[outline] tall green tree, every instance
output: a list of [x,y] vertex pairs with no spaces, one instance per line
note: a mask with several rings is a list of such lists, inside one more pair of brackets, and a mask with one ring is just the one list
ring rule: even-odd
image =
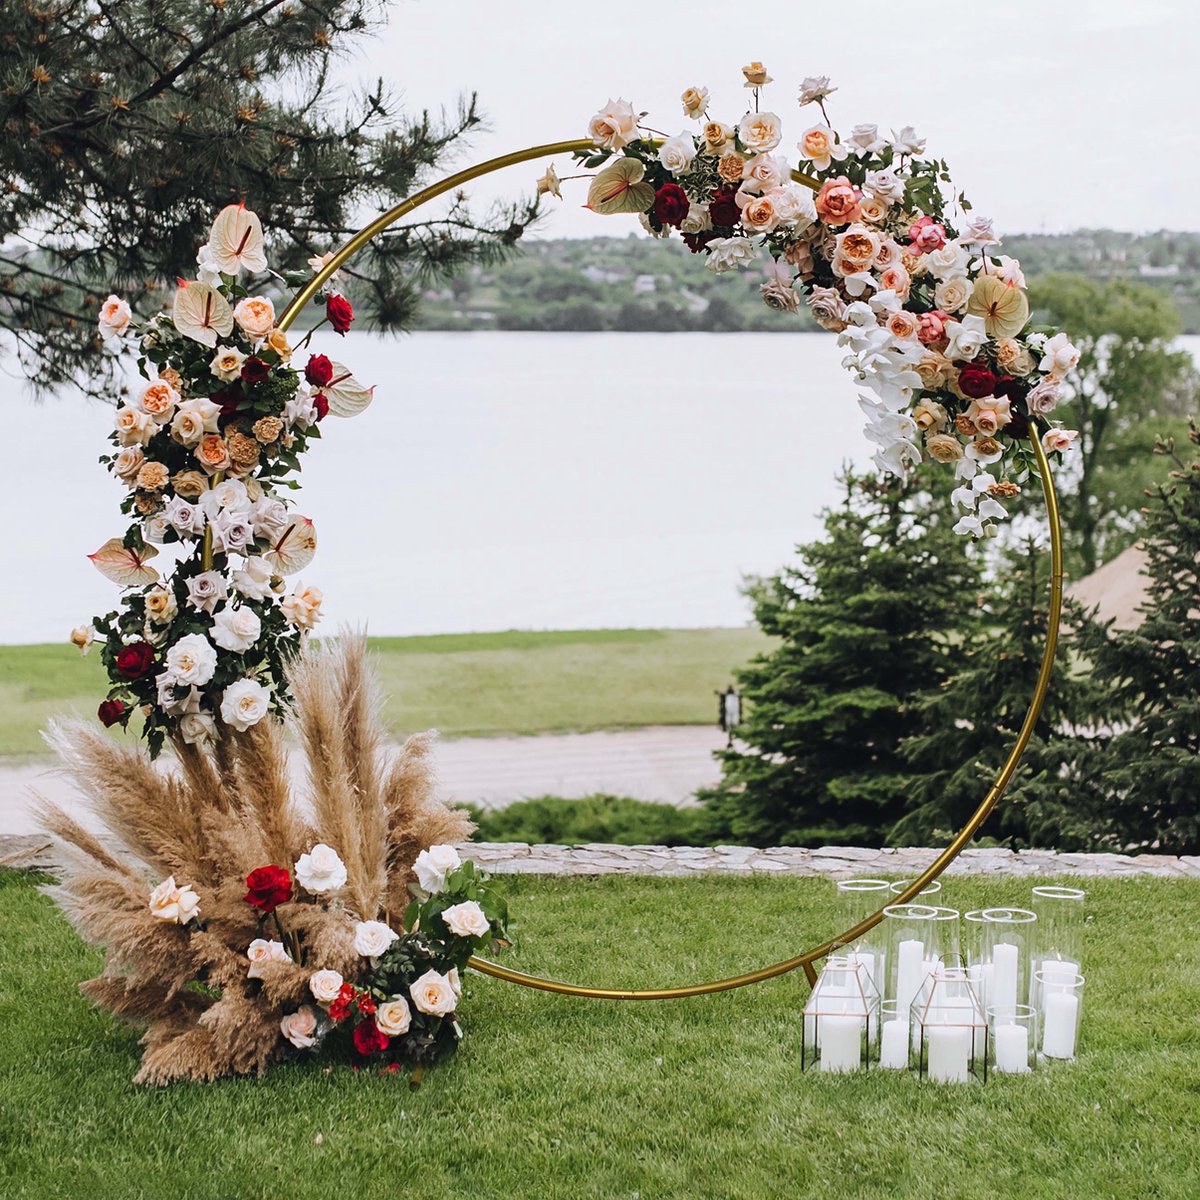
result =
[[1147,849],[1176,854],[1200,854],[1200,524],[1200,433],[1192,420],[1187,438],[1179,447],[1173,438],[1160,442],[1158,452],[1171,468],[1167,479],[1149,490],[1141,539],[1147,555],[1148,596],[1143,607],[1144,620],[1137,629],[1115,631],[1110,626],[1090,625],[1084,630],[1084,646],[1109,699],[1108,719],[1116,731],[1101,750],[1083,759],[1083,767],[1101,783],[1108,797],[1104,843],[1119,849]]
[[909,769],[901,754],[902,743],[921,729],[920,699],[953,674],[959,639],[974,627],[980,570],[966,539],[952,533],[954,515],[948,500],[895,481],[844,475],[845,501],[824,514],[825,538],[798,548],[799,562],[753,588],[756,622],[779,642],[776,648],[756,658],[738,677],[748,709],[736,746],[720,755],[723,777],[719,786],[702,794],[715,837],[757,844],[881,844],[908,808]]
[[1030,282],[1030,302],[1038,318],[1065,329],[1081,353],[1079,365],[1066,379],[1072,398],[1054,414],[1080,433],[1076,450],[1056,477],[1064,494],[1063,520],[1068,530],[1069,573],[1088,574],[1135,539],[1143,491],[1154,468],[1154,432],[1173,419],[1177,429],[1186,430],[1185,415],[1194,409],[1198,378],[1190,355],[1172,344],[1180,329],[1179,314],[1169,294],[1125,279],[1102,282],[1079,275],[1050,274]]
[[[95,333],[96,308],[107,291],[120,290],[143,311],[158,304],[161,281],[194,276],[196,250],[220,206],[245,199],[274,238],[270,256],[277,269],[303,269],[306,260],[335,246],[370,216],[419,187],[482,122],[473,94],[450,117],[407,116],[380,80],[356,98],[328,86],[337,57],[380,22],[388,6],[368,0],[266,0],[256,3],[205,0],[15,0],[5,6],[0,59],[0,319],[30,379],[43,388],[81,379],[102,391],[114,373]],[[471,262],[495,260],[520,236],[537,205],[494,212],[480,224],[458,200],[434,219],[402,224],[374,242],[353,264],[355,298],[381,328],[403,328],[412,318],[420,282]]]

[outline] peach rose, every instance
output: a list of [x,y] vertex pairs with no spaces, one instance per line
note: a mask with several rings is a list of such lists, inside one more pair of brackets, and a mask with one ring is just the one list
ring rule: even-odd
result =
[[267,345],[276,352],[282,362],[289,362],[292,352],[292,348],[284,332],[276,328],[272,329],[267,339]]
[[911,279],[905,268],[897,263],[883,270],[880,276],[880,290],[893,290],[902,301],[906,300],[910,294]]
[[904,340],[914,338],[919,328],[919,323],[916,315],[900,308],[890,313],[886,322],[886,327],[891,334],[898,339]]
[[110,294],[101,306],[98,321],[99,332],[105,341],[121,337],[129,327],[132,315],[129,303],[114,294]]
[[201,439],[194,453],[204,470],[210,474],[227,469],[232,465],[225,440],[218,434],[206,434]]
[[722,155],[727,145],[734,137],[734,130],[730,127],[719,122],[708,122],[703,129],[703,135],[706,145],[706,153],[714,155]]
[[120,445],[127,447],[137,445],[145,446],[158,430],[158,426],[151,416],[137,408],[126,405],[117,410],[114,420],[115,428]]
[[615,100],[609,99],[605,107],[592,117],[588,127],[588,133],[595,144],[610,150],[618,150],[637,138],[637,117],[631,104],[621,99]]
[[163,463],[148,461],[141,466],[136,478],[136,484],[138,488],[148,491],[160,491],[164,489],[169,479],[169,470]]
[[123,482],[131,486],[135,483],[138,474],[145,460],[144,450],[139,446],[131,446],[121,449],[112,465],[112,470],[115,476]]
[[836,255],[860,269],[871,266],[878,252],[880,241],[879,236],[862,225],[856,224],[836,236]]
[[736,183],[741,182],[745,160],[735,152],[722,156],[718,163],[718,173],[723,181],[730,183]]
[[937,391],[944,387],[948,380],[957,376],[957,371],[952,363],[937,350],[930,350],[913,365],[925,389],[931,391]]
[[939,462],[946,463],[951,463],[963,457],[963,447],[956,437],[946,434],[937,434],[926,439],[925,445],[930,457]]
[[820,220],[829,226],[838,226],[852,223],[858,219],[861,196],[860,190],[852,185],[848,177],[842,176],[824,181],[815,201],[815,207]]
[[187,470],[176,474],[172,479],[173,488],[178,495],[186,499],[193,500],[198,499],[208,488],[208,481],[201,473],[194,470]]
[[833,161],[843,159],[846,155],[845,149],[838,144],[832,130],[826,125],[818,124],[805,131],[797,145],[802,156],[813,163],[818,170],[827,170]]
[[1078,431],[1062,429],[1049,429],[1043,436],[1043,445],[1048,454],[1056,452],[1063,453],[1067,451],[1078,436]]
[[266,297],[244,297],[234,309],[233,315],[236,322],[250,338],[255,340],[267,337],[275,325],[275,313],[272,301]]
[[1005,373],[1018,376],[1028,375],[1033,369],[1034,365],[1032,356],[1026,347],[1014,338],[1003,338],[996,345],[995,353],[998,367]]
[[160,424],[168,421],[181,397],[167,381],[160,379],[147,384],[137,402],[137,407]]
[[741,217],[742,223],[749,230],[756,233],[770,233],[778,227],[779,217],[772,199],[768,196],[760,196],[749,200],[742,209]]

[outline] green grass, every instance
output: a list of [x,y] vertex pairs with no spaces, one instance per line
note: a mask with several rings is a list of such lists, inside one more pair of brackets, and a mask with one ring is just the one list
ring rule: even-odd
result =
[[[715,690],[730,683],[733,671],[770,643],[757,629],[518,632],[371,639],[386,700],[384,718],[396,736],[435,727],[448,736],[474,736],[626,728],[654,724],[710,724],[716,716]],[[41,754],[40,730],[51,715],[68,709],[92,715],[106,688],[103,670],[96,655],[82,660],[70,645],[0,646],[0,755]]]
[[[460,1055],[413,1092],[401,1081],[340,1066],[288,1065],[265,1078],[147,1091],[129,1083],[138,1059],[137,1036],[90,1008],[74,987],[100,963],[28,882],[11,874],[0,880],[0,1190],[7,1199],[74,1197],[102,1200],[221,1200],[419,1197],[423,1200],[630,1198],[665,1200],[823,1196],[836,1200],[1119,1200],[1200,1196],[1195,1137],[1200,1101],[1200,1042],[1195,1011],[1200,985],[1200,884],[1158,880],[1089,881],[1091,923],[1081,1058],[1022,1078],[994,1077],[986,1084],[944,1088],[891,1072],[833,1078],[798,1070],[803,986],[793,976],[723,995],[664,1003],[602,1003],[555,997],[471,977],[463,1012],[467,1038]],[[595,881],[519,880],[509,886],[520,937],[507,962],[562,977],[618,985],[683,982],[742,970],[790,953],[833,927],[832,885],[823,880],[688,880],[609,878]],[[954,881],[942,898],[963,908],[1018,901],[1029,893],[1027,881]]]

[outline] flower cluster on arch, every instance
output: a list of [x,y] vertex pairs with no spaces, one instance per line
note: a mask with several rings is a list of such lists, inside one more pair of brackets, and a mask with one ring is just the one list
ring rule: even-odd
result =
[[[320,618],[321,591],[285,578],[307,567],[316,550],[313,521],[292,512],[287,496],[305,453],[327,415],[354,416],[370,403],[373,391],[327,355],[309,354],[303,369],[292,361],[298,349],[278,327],[271,296],[251,291],[243,280],[269,275],[260,218],[242,205],[230,205],[219,214],[197,256],[197,279],[179,282],[170,308],[137,325],[127,302],[111,294],[101,307],[98,333],[111,353],[135,351],[141,378],[115,412],[111,452],[99,459],[126,492],[120,506],[130,524],[89,558],[104,575],[124,589],[119,608],[73,631],[72,639],[85,653],[98,642],[111,686],[98,714],[104,725],[124,724],[140,709],[145,737],[155,753],[169,736],[191,743],[212,741],[224,727],[244,731],[289,701],[285,667]],[[346,334],[355,316],[350,301],[336,289],[336,273],[316,298],[331,329]],[[176,551],[176,562],[163,577],[153,564],[163,548]],[[315,271],[325,266],[328,257],[309,260]]]
[[[590,183],[587,207],[600,214],[635,213],[652,236],[669,237],[675,230],[715,273],[745,268],[768,259],[762,299],[777,311],[798,312],[802,301],[848,352],[844,364],[869,391],[859,397],[879,469],[903,476],[927,458],[953,467],[958,484],[953,493],[959,534],[990,536],[1007,513],[1002,501],[1017,494],[1037,463],[1028,440],[1040,435],[1046,452],[1066,452],[1077,435],[1050,417],[1065,394],[1065,377],[1078,361],[1078,351],[1061,331],[1032,327],[1020,263],[1002,253],[991,221],[971,216],[969,202],[951,188],[946,162],[926,156],[925,143],[910,126],[884,137],[876,125],[858,125],[844,138],[831,127],[824,104],[834,90],[825,76],[802,81],[799,106],[816,106],[823,118],[802,131],[796,172],[780,151],[784,138],[780,116],[760,109],[761,89],[772,81],[758,62],[743,68],[750,109],[732,126],[710,117],[708,88],[688,88],[681,96],[684,114],[700,126],[668,137],[648,128],[629,102],[610,99],[587,127],[594,149],[576,155],[587,168],[601,168]],[[557,193],[559,182],[552,169],[539,186]]]

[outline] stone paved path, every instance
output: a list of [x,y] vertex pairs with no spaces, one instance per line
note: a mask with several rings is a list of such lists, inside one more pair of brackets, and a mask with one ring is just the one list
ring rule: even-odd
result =
[[[717,781],[720,772],[711,752],[724,744],[724,736],[715,728],[654,726],[625,731],[519,737],[444,740],[437,750],[437,768],[443,795],[457,802],[496,808],[525,797],[549,794],[575,798],[597,791],[672,804],[686,803],[697,789]],[[67,781],[48,770],[49,762],[0,767],[0,835],[32,834],[37,828],[29,810],[31,786],[72,810],[77,795]]]

